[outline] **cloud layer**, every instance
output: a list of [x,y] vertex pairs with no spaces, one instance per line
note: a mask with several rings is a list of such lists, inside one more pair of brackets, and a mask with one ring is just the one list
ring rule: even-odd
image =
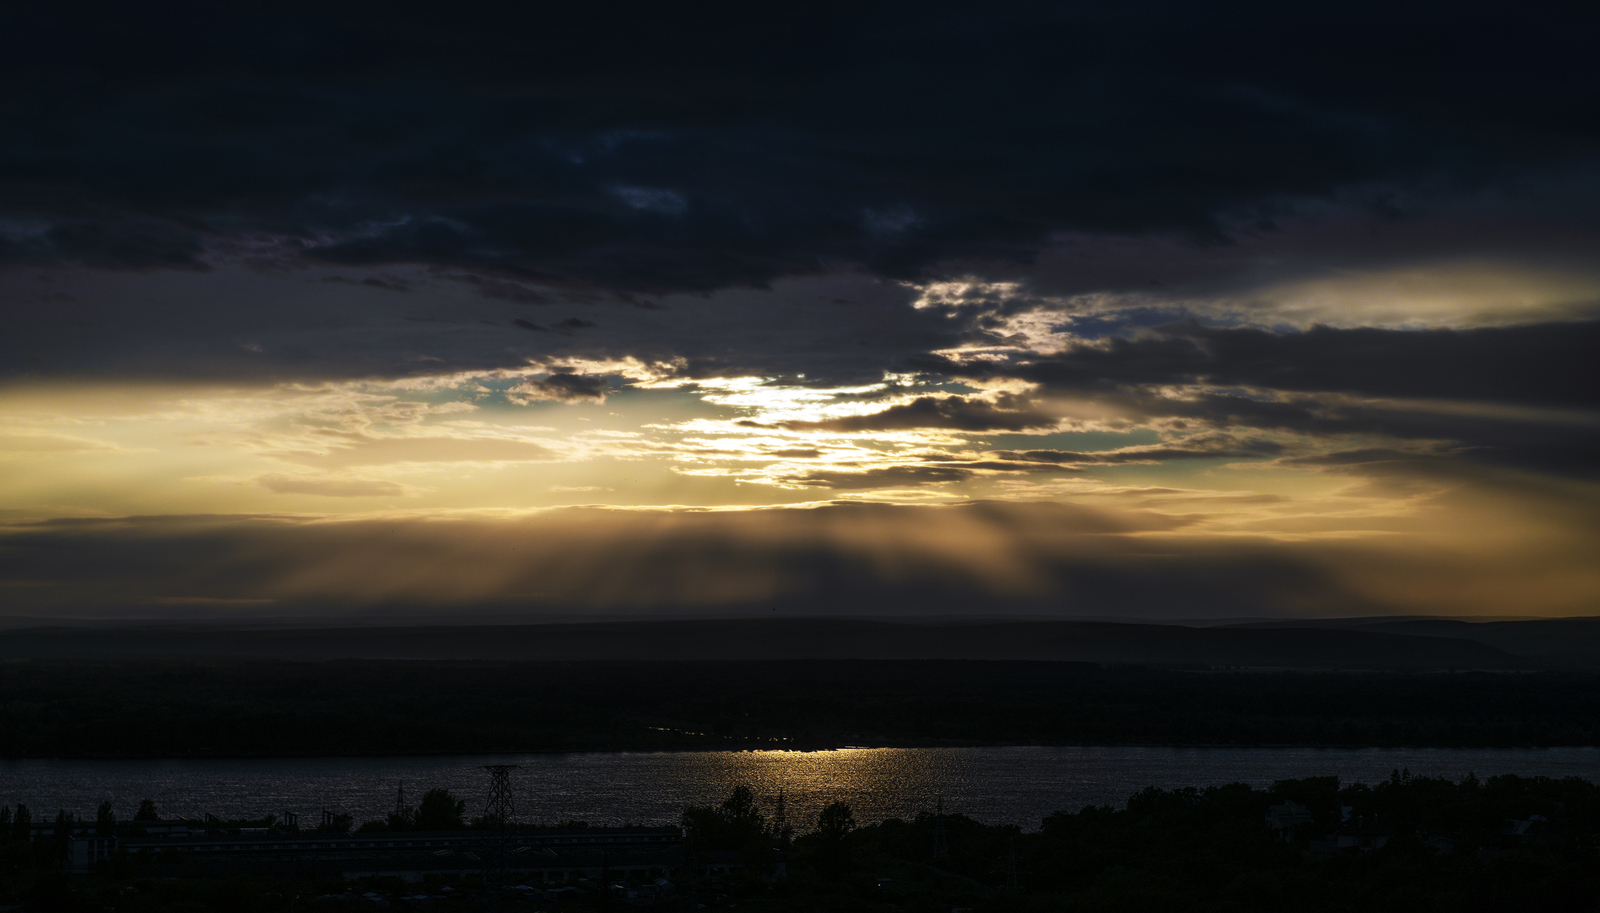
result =
[[[129,6],[22,2],[0,14],[0,466],[0,509],[19,523],[4,538],[50,551],[70,539],[111,562],[210,523],[237,552],[212,556],[220,577],[133,587],[154,597],[366,601],[392,599],[320,564],[313,541],[346,556],[388,516],[444,555],[495,538],[461,515],[512,515],[588,503],[618,510],[529,528],[533,542],[583,541],[618,564],[533,600],[599,605],[695,605],[925,590],[917,575],[981,597],[1168,607],[1186,587],[1219,605],[1232,579],[1242,606],[1446,607],[1448,586],[1408,597],[1405,572],[1377,573],[1388,537],[1426,533],[1435,546],[1402,551],[1413,570],[1482,566],[1502,575],[1475,592],[1513,600],[1519,581],[1548,611],[1580,611],[1587,578],[1551,557],[1551,584],[1533,580],[1523,548],[1487,536],[1473,549],[1446,534],[1443,513],[1573,546],[1590,535],[1536,491],[1589,505],[1600,461],[1600,121],[1588,44],[1600,15],[1585,7],[1340,4],[806,4],[710,10],[636,3],[222,5],[172,1]],[[859,527],[891,539],[925,526],[990,544],[983,562],[927,545],[903,575],[885,574],[890,546],[818,531]],[[517,600],[530,582],[491,560],[476,590],[418,560],[425,600]],[[1116,531],[1060,533],[1065,515],[1115,519]],[[669,552],[700,582],[660,570]],[[864,503],[778,513],[844,496]],[[1162,567],[1143,590],[1133,566]]]

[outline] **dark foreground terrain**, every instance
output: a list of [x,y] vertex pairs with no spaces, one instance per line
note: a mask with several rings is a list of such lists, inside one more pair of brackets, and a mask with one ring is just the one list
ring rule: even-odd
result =
[[[429,907],[442,910],[621,910],[643,903],[664,910],[895,911],[1303,911],[1591,911],[1600,886],[1600,790],[1586,780],[1498,777],[1482,782],[1414,778],[1399,770],[1385,783],[1341,787],[1335,777],[1278,782],[1270,791],[1235,785],[1200,790],[1146,790],[1131,797],[1122,811],[1104,807],[1054,813],[1033,833],[1013,825],[987,826],[955,814],[857,824],[849,808],[837,802],[794,829],[740,787],[720,806],[685,809],[681,854],[646,875],[569,874],[564,883],[535,881],[491,904],[482,874],[431,875],[407,883],[398,877],[206,877],[207,866],[169,851],[150,862],[121,851],[83,875],[66,875],[68,818],[26,840],[8,808],[0,827],[0,903],[31,911],[282,911]],[[415,826],[426,814],[397,813],[387,822],[369,822],[359,834]],[[102,816],[96,833],[127,835],[139,827]],[[214,823],[217,828],[242,824],[273,828],[271,821]],[[507,885],[528,874],[509,871]]]
[[[1171,629],[1158,626],[886,625],[816,624],[595,625],[363,630],[36,630],[0,635],[0,747],[10,757],[248,756],[756,747],[826,747],[843,744],[1254,744],[1468,746],[1600,745],[1600,675],[1585,661],[1581,625],[1565,655],[1537,627],[1494,632],[1495,644],[1463,637],[1353,629]],[[646,897],[662,910],[761,909],[776,911],[1406,911],[1595,910],[1600,890],[1600,789],[1577,779],[1428,780],[1397,771],[1386,783],[1342,787],[1333,778],[1136,794],[1125,807],[1066,810],[1038,822],[992,827],[955,815],[860,823],[837,802],[816,821],[783,822],[738,791],[722,806],[686,810],[683,860],[647,884],[624,883],[597,871],[501,900],[500,909],[621,910]],[[444,910],[490,909],[481,874],[427,875],[422,882],[259,873],[216,878],[175,852],[151,861],[116,855],[82,875],[63,872],[73,822],[62,813],[51,828],[16,824],[8,832],[0,813],[0,903],[32,911],[299,910],[428,907]],[[334,834],[423,826],[421,811],[376,822],[326,821]],[[437,827],[494,826],[459,818]]]
[[969,744],[1290,744],[1364,746],[1523,746],[1600,745],[1600,675],[1586,672],[1248,672],[1049,662],[911,661],[580,662],[33,660],[0,664],[0,752],[9,757],[114,757],[398,754],[560,750]]
[[1292,744],[1356,746],[1600,746],[1600,621],[1476,623],[1376,619],[1213,627],[1046,620],[886,620],[782,617],[596,623],[331,627],[166,624],[15,628],[0,633],[0,754],[10,757],[258,756],[861,745],[1058,744]]

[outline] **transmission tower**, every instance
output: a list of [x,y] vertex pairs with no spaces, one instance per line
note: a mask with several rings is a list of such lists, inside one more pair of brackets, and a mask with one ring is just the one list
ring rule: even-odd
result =
[[934,822],[932,861],[937,862],[948,858],[949,852],[947,842],[947,837],[942,806],[942,795],[937,800],[937,809]]
[[405,800],[405,793],[403,781],[399,781],[397,792],[397,798],[395,812],[397,818],[403,819],[406,811]]
[[503,888],[514,836],[512,832],[515,811],[510,776],[512,770],[519,769],[520,765],[486,765],[482,768],[490,772],[491,780],[489,793],[485,807],[485,817],[491,824],[491,830],[484,840],[482,851],[485,885],[491,906],[497,906]]
[[779,840],[782,846],[787,847],[794,831],[788,821],[784,791],[781,787],[776,798],[774,812],[771,825],[771,831],[774,837]]

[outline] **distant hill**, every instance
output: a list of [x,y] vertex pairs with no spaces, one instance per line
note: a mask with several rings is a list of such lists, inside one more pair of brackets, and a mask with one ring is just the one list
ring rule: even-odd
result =
[[1426,629],[1402,626],[1390,632],[1377,625],[1358,627],[1213,627],[1073,621],[1045,621],[905,623],[878,620],[777,618],[622,621],[566,624],[267,629],[184,626],[33,628],[0,632],[0,659],[50,658],[331,659],[703,661],[760,660],[966,660],[1067,661],[1160,665],[1328,669],[1511,669],[1531,665],[1520,645],[1546,643],[1540,637],[1507,635],[1499,643],[1462,635],[1450,624]]
[[1471,621],[1452,619],[1405,619],[1365,618],[1254,622],[1233,626],[1229,629],[1357,631],[1432,639],[1445,638],[1471,641],[1484,644],[1541,666],[1593,668],[1600,667],[1600,616],[1558,619]]

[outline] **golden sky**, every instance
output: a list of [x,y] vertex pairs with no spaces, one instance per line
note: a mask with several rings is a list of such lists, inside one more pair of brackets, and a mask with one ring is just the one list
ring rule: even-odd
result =
[[[1115,391],[1072,389],[1026,377],[883,372],[875,382],[696,372],[690,360],[533,356],[521,367],[328,380],[19,379],[0,389],[0,502],[9,548],[7,596],[17,608],[239,606],[424,604],[439,609],[517,606],[566,611],[745,610],[776,603],[895,613],[994,605],[1015,611],[1168,617],[1288,613],[1585,614],[1600,593],[1594,562],[1594,482],[1472,460],[1460,441],[1407,431],[1435,424],[1593,433],[1596,416],[1580,408],[1347,393],[1316,394],[1317,422],[1298,428],[1242,419],[1197,421],[1183,410],[1217,392],[1209,383]],[[1071,332],[1081,315],[1072,301],[1038,301],[1005,317],[1016,332],[991,332],[933,353],[950,364],[1027,365],[1116,346]],[[93,554],[129,549],[128,540],[168,543],[144,568],[103,575]],[[203,575],[187,567],[190,540],[236,536],[238,551]],[[971,285],[911,288],[904,310],[958,310]],[[1505,323],[1469,295],[1458,303],[1456,332]],[[1289,405],[1301,396],[1256,389],[1253,401]],[[26,555],[80,549],[30,570]],[[679,302],[677,308],[746,306],[747,300]],[[396,564],[389,549],[398,540],[412,557]],[[1365,295],[1374,280],[1359,276],[1350,295]]]

